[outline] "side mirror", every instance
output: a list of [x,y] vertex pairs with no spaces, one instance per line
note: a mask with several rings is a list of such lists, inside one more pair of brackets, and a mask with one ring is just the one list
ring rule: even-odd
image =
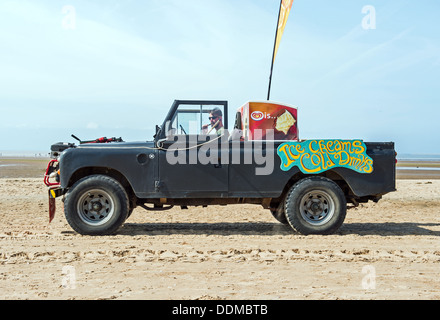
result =
[[241,112],[237,112],[236,115],[235,123],[234,125],[234,129],[237,129],[242,130],[242,121]]
[[161,127],[157,125],[156,124],[156,128],[155,133],[153,137],[154,138],[156,138],[158,135],[160,131]]

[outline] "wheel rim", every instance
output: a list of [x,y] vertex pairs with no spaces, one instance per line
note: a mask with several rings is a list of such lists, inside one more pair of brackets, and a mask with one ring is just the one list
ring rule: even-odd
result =
[[98,189],[93,189],[83,193],[78,202],[77,211],[80,218],[83,222],[92,226],[96,226],[101,225],[105,223],[110,220],[114,213],[114,202],[112,197],[106,192],[102,190]]
[[320,190],[316,190],[311,192],[306,193],[301,199],[300,206],[300,211],[301,215],[305,221],[312,225],[317,226],[322,225],[328,222],[333,216],[335,212],[335,207],[334,202],[329,194]]

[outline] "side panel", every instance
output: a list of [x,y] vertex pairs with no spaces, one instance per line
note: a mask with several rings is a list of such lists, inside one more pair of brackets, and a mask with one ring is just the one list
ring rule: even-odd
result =
[[390,142],[391,143],[365,143],[367,147],[367,153],[373,160],[373,165],[374,171],[370,174],[360,174],[348,169],[340,168],[335,169],[334,171],[341,175],[350,187],[355,195],[359,197],[377,195],[382,195],[391,192],[396,191],[395,179],[396,175],[394,143]]
[[230,145],[229,186],[229,197],[270,198],[275,198],[280,196],[285,186],[292,176],[300,171],[296,168],[292,168],[288,173],[280,170],[281,161],[276,152],[279,142],[275,143],[266,141],[232,141]]
[[94,168],[117,171],[127,179],[137,197],[148,197],[154,194],[155,186],[154,182],[157,178],[157,151],[146,145],[105,146],[93,145],[66,150],[62,155],[60,159],[60,169],[61,187],[66,189],[73,174],[82,170],[88,170]]
[[[175,138],[181,138],[181,141],[177,140],[163,142],[163,150],[159,150],[159,174],[160,180],[158,197],[171,198],[228,198],[228,164],[221,161],[221,157],[222,143],[221,139],[207,143],[209,141],[207,136],[199,136],[193,135],[185,136],[183,135]],[[202,137],[207,139],[197,140]]]
[[[295,166],[286,171],[280,170],[281,160],[276,151],[282,142],[277,142],[273,145],[267,142],[255,142],[251,144],[248,142],[240,142],[240,163],[238,164],[232,161],[229,168],[229,197],[236,197],[264,198],[268,197],[275,198],[281,195],[284,188],[290,179],[299,173],[302,176],[309,176],[313,174],[303,174],[299,168]],[[374,170],[370,173],[360,173],[350,169],[344,168],[336,168],[317,174],[325,176],[333,172],[338,175],[330,174],[331,178],[338,177],[346,182],[356,197],[375,196],[379,196],[396,190],[395,185],[395,162],[394,143],[365,143],[367,148],[366,152],[368,156],[372,158]],[[259,175],[257,168],[264,168]],[[258,154],[262,154],[262,158],[258,159]],[[273,163],[273,172],[269,171]]]

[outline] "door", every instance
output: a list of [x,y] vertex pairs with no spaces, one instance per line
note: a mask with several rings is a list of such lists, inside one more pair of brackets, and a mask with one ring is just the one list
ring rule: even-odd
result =
[[[177,107],[175,113],[170,117],[166,130],[166,140],[162,141],[159,153],[159,178],[158,187],[161,197],[174,198],[220,198],[228,196],[228,166],[227,161],[222,162],[222,146],[228,147],[228,137],[222,136],[212,128],[216,123],[226,121],[223,115],[227,110],[224,104],[214,104],[210,102],[192,103],[180,103]],[[223,157],[229,156],[226,152]]]

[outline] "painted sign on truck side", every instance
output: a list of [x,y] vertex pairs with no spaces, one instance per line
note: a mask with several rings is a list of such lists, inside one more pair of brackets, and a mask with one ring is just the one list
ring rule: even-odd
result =
[[304,174],[316,174],[338,167],[347,168],[355,171],[359,173],[363,173],[368,174],[373,172],[373,160],[366,153],[366,146],[362,140],[310,140],[301,142],[287,142],[280,145],[276,151],[281,160],[281,169],[288,172],[292,167],[297,166]]

